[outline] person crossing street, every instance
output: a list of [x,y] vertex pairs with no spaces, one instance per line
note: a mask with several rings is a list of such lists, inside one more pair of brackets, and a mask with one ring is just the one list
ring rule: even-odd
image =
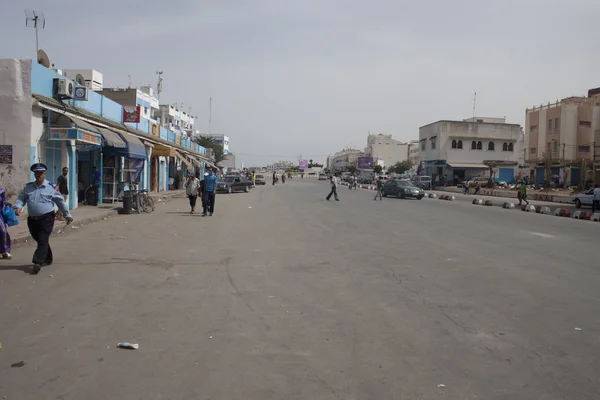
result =
[[333,173],[330,178],[331,190],[326,199],[327,200],[329,201],[332,195],[334,195],[336,201],[339,201],[339,198],[337,192],[337,178]]
[[32,274],[38,274],[42,267],[48,266],[53,263],[53,254],[49,242],[50,236],[53,230],[55,218],[54,205],[56,205],[66,219],[68,224],[72,223],[73,219],[62,195],[57,190],[57,186],[46,180],[46,176],[47,166],[41,163],[36,163],[31,166],[30,170],[34,173],[35,181],[27,184],[19,195],[13,207],[17,215],[20,216],[26,204],[28,212],[27,223],[31,236],[37,243],[37,247],[34,253],[32,261],[34,265]]
[[217,177],[214,174],[213,169],[209,169],[209,175],[205,177],[204,182],[205,198],[205,202],[202,216],[212,216],[214,212],[215,202],[215,193],[218,181]]
[[383,182],[383,181],[382,177],[379,177],[376,182],[377,187],[376,189],[377,191],[375,196],[374,199],[375,201],[379,196],[379,200],[382,201]]

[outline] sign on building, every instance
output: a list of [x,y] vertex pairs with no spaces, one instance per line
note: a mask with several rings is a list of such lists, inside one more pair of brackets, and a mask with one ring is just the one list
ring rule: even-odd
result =
[[138,123],[140,122],[141,110],[141,106],[123,106],[123,123]]
[[299,164],[299,168],[303,170],[308,168],[308,160],[300,160]]
[[360,169],[372,169],[373,167],[373,157],[358,157],[357,162],[357,168]]
[[12,164],[13,162],[13,146],[11,145],[0,145],[0,164]]

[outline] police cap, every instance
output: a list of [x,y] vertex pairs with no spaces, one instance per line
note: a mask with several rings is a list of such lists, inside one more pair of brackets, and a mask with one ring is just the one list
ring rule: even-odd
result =
[[34,163],[30,168],[31,171],[34,172],[43,172],[47,171],[47,167],[45,164],[41,163]]

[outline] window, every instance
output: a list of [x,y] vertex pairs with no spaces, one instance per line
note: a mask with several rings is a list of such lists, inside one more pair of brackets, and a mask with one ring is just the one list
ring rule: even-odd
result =
[[550,153],[551,151],[551,142],[548,142],[547,145],[547,152]]
[[436,139],[432,139],[431,142],[431,149],[436,149]]
[[514,150],[514,148],[513,143],[509,143],[508,146],[508,151],[513,152]]
[[476,150],[477,149],[477,145],[476,141],[472,141],[471,148],[472,150]]
[[559,142],[555,141],[553,143],[553,152],[557,152],[558,150],[558,143]]
[[425,141],[422,141],[421,144],[421,151],[425,151],[425,145],[426,147]]
[[579,121],[579,126],[582,127],[591,127],[591,122],[589,121]]
[[479,141],[477,143],[477,150],[482,150],[482,143],[483,142]]
[[555,118],[554,123],[554,129],[557,130],[559,129],[560,120],[559,118]]
[[552,118],[551,120],[550,118],[548,121],[548,130],[552,130],[553,122]]
[[452,147],[454,149],[458,148],[457,147],[457,142],[456,140],[452,140],[451,148]]
[[530,132],[533,133],[537,132],[538,128],[538,126],[537,125],[534,125],[530,126]]
[[463,144],[462,140],[459,140],[457,144],[457,148],[459,149],[463,149]]
[[578,151],[582,153],[589,153],[590,151],[590,146],[578,146]]
[[537,150],[536,148],[530,148],[530,154],[534,154],[538,151]]
[[494,151],[495,149],[495,147],[494,142],[489,142],[488,145],[488,151]]
[[505,143],[503,143],[503,151],[508,151],[508,145],[505,141]]

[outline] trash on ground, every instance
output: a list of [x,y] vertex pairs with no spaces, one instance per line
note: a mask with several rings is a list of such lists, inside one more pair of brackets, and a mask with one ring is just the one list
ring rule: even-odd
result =
[[438,384],[437,387],[440,388],[444,388],[447,386],[444,384]]
[[120,342],[122,343],[118,343],[117,347],[119,348],[126,349],[134,350],[139,348],[139,344],[135,344],[124,342]]
[[79,227],[78,226],[74,226],[74,225],[70,228],[73,229],[79,229]]
[[108,218],[106,217],[101,218],[106,221]]
[[0,342],[0,350],[2,350],[2,344]]
[[247,207],[250,209],[253,207],[251,206]]
[[209,336],[209,339],[212,339],[213,337],[214,336]]
[[52,273],[51,275],[49,275],[50,278],[54,278],[53,277]]
[[575,327],[576,332],[577,331],[581,331],[582,329],[583,328]]

